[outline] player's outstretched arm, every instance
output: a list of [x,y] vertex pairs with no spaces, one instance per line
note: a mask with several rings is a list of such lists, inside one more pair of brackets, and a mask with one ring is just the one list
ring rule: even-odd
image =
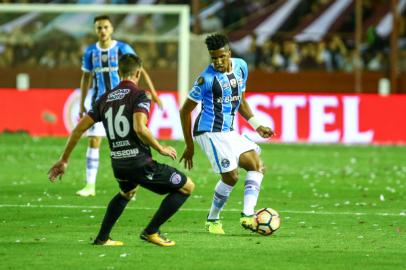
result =
[[169,146],[162,146],[154,137],[150,131],[147,126],[147,117],[145,113],[141,112],[137,112],[133,114],[133,128],[136,133],[138,137],[144,144],[148,145],[154,149],[159,153],[162,155],[171,157],[174,161],[176,159],[177,155],[176,151],[173,147]]
[[265,125],[260,124],[253,114],[251,109],[248,103],[245,98],[245,93],[243,93],[241,103],[239,108],[239,112],[250,124],[258,133],[261,137],[265,138],[269,138],[275,135],[275,133],[272,128],[264,126]]
[[80,85],[80,89],[81,93],[80,98],[80,109],[79,116],[80,118],[83,117],[83,116],[86,111],[84,104],[88,91],[91,86],[92,82],[92,74],[89,72],[83,72],[82,75]]
[[57,178],[61,179],[67,167],[69,158],[74,148],[84,132],[91,127],[94,123],[93,119],[87,115],[82,118],[69,137],[66,144],[60,159],[49,169],[48,173],[48,177],[51,182],[55,182]]
[[191,132],[191,122],[192,124],[191,115],[192,111],[194,110],[197,105],[197,103],[189,99],[186,99],[186,100],[180,111],[180,116],[183,133],[186,145],[186,147],[183,153],[179,162],[185,161],[184,162],[184,167],[190,170],[193,166],[194,146],[193,140]]
[[153,101],[157,103],[159,108],[162,109],[163,109],[163,105],[161,100],[160,100],[158,95],[157,94],[156,90],[148,73],[147,72],[144,68],[141,68],[142,75],[144,76],[145,80],[150,91],[152,96]]

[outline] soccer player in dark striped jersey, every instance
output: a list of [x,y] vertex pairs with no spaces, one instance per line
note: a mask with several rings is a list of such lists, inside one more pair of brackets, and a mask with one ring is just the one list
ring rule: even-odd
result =
[[[84,53],[82,61],[82,70],[83,72],[80,85],[81,92],[80,107],[80,118],[86,111],[84,104],[88,91],[91,86],[93,80],[93,88],[92,105],[105,93],[109,91],[117,85],[120,81],[118,73],[118,60],[121,55],[132,53],[136,54],[129,44],[112,39],[113,28],[112,23],[109,17],[105,15],[102,15],[94,18],[94,23],[95,31],[98,37],[98,42],[87,47]],[[75,194],[85,197],[90,196],[95,196],[95,189],[96,179],[99,163],[99,149],[101,142],[101,138],[105,136],[105,131],[101,123],[97,123],[86,133],[89,138],[89,143],[86,155],[86,186],[80,190]],[[142,73],[147,83],[152,95],[154,101],[162,108],[162,104],[157,95],[151,80],[147,72],[141,68]]]
[[114,175],[120,188],[120,192],[110,201],[99,232],[94,241],[95,245],[116,246],[122,246],[123,242],[110,239],[110,233],[114,225],[124,210],[128,202],[134,195],[135,189],[139,185],[158,194],[168,194],[163,200],[159,208],[149,223],[140,235],[141,239],[160,246],[174,246],[175,242],[167,239],[160,234],[160,228],[170,217],[174,215],[187,199],[194,188],[194,184],[190,178],[173,167],[154,161],[151,154],[151,147],[161,155],[176,159],[177,153],[173,147],[161,145],[153,136],[147,126],[151,102],[146,91],[138,88],[137,84],[141,75],[141,61],[139,57],[132,54],[126,54],[119,59],[119,69],[121,80],[118,86],[102,95],[89,112],[80,121],[71,134],[60,159],[54,164],[48,172],[49,179],[53,182],[65,173],[70,155],[83,133],[98,122],[102,122],[106,130],[109,143],[111,160]]
[[186,147],[181,158],[186,168],[191,169],[193,165],[194,145],[191,130],[191,113],[197,105],[201,102],[201,111],[195,122],[193,130],[193,136],[207,156],[215,173],[219,173],[221,178],[216,185],[211,208],[206,221],[206,228],[210,233],[219,234],[225,234],[219,219],[221,211],[238,179],[238,166],[248,171],[245,180],[244,204],[240,219],[241,225],[246,229],[256,231],[256,226],[254,218],[254,211],[263,177],[262,162],[259,156],[260,150],[259,146],[247,138],[234,131],[233,125],[235,116],[238,111],[263,138],[270,138],[274,133],[272,129],[261,124],[254,116],[245,98],[246,83],[248,76],[247,63],[241,58],[232,58],[227,37],[220,34],[209,35],[205,40],[212,62],[200,75],[193,85],[186,100],[181,109],[180,115]]

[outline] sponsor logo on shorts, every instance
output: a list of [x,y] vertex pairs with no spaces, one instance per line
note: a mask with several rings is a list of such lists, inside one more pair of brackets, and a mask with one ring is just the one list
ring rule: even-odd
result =
[[227,159],[222,159],[221,164],[222,167],[224,168],[228,168],[230,165],[230,161]]
[[172,174],[170,178],[170,182],[173,184],[175,184],[175,185],[180,183],[182,179],[180,174],[179,174],[176,172],[172,173]]

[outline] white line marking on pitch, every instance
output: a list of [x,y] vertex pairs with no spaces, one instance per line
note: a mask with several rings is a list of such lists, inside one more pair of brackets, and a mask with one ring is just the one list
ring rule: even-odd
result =
[[[288,210],[280,210],[279,212],[283,213],[300,214],[323,215],[345,215],[364,216],[368,215],[373,216],[385,216],[406,217],[406,212],[394,213],[385,213],[375,212],[371,213],[361,212],[337,212],[319,211],[309,210],[311,211]],[[107,206],[77,205],[37,205],[27,204],[23,205],[11,204],[0,204],[0,208],[60,208],[83,209],[105,209]],[[209,209],[189,208],[181,208],[180,211],[199,212],[207,212]],[[156,210],[156,208],[148,207],[135,207],[129,206],[125,209],[140,210]],[[240,209],[236,209],[230,208],[232,209],[225,209],[222,211],[231,212],[240,212]]]

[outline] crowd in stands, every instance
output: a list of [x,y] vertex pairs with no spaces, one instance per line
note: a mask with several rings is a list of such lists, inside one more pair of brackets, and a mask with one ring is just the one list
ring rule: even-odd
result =
[[[274,35],[260,45],[256,41],[256,35],[251,33],[251,45],[246,52],[234,55],[244,58],[248,63],[250,69],[259,69],[269,72],[283,71],[288,72],[295,72],[312,70],[323,71],[337,71],[352,72],[358,63],[364,70],[377,71],[387,71],[389,67],[389,39],[381,40],[375,37],[365,36],[360,60],[357,56],[354,43],[354,33],[340,34],[330,33],[320,41],[304,42],[299,42],[284,32],[283,36],[278,34]],[[23,29],[17,27],[8,32],[0,32],[0,68],[9,67],[19,67],[64,68],[69,67],[80,68],[82,52],[87,45],[95,42],[95,37],[90,34],[78,38],[65,33],[56,31],[40,39],[34,39],[32,35],[34,24]],[[221,1],[225,5],[219,12],[210,14],[200,21],[201,33],[207,33],[225,29],[231,30],[236,28],[236,22],[239,22],[248,15],[257,13],[263,6],[275,4],[277,0],[259,0],[255,1],[236,0],[232,1]],[[178,47],[176,41],[164,42],[140,41],[135,39],[125,40],[131,44],[142,57],[147,68],[177,68]],[[123,32],[134,31],[130,34],[143,34],[143,32],[151,32],[159,20],[147,15],[141,22],[144,28],[124,24],[115,31],[120,31],[121,35],[115,38],[122,40]],[[319,8],[331,0],[313,0],[305,2],[312,5],[302,7],[298,10],[307,11],[302,14],[294,14],[294,20],[301,16],[308,16],[312,13],[317,13]],[[406,71],[405,45],[401,45],[399,62],[402,71]],[[400,32],[401,40],[406,41],[406,21],[403,17]],[[199,1],[202,9],[212,4],[213,1]],[[124,1],[112,0],[111,3],[131,3],[137,1]],[[183,1],[175,1],[165,0],[158,3],[180,3]],[[28,3],[33,1],[17,1]],[[34,1],[36,2],[50,2],[49,1]]]
[[[355,67],[356,55],[354,46],[350,46],[337,35],[323,41],[299,43],[290,39],[284,40],[276,38],[268,40],[261,46],[256,46],[254,34],[253,41],[248,52],[238,56],[246,60],[250,69],[261,69],[269,72],[280,71],[294,72],[303,71],[341,71],[352,72]],[[28,67],[57,68],[74,67],[81,68],[81,56],[85,47],[95,41],[94,36],[87,36],[83,39],[75,39],[67,37],[61,38],[52,38],[36,43],[30,37],[16,30],[0,43],[0,67],[16,67],[23,66]],[[143,56],[145,67],[150,68],[176,68],[178,52],[177,42],[130,42],[139,54]],[[364,70],[377,71],[386,71],[389,66],[389,52],[384,50],[365,50],[359,63]]]
[[[263,46],[256,46],[254,35],[252,41],[249,51],[239,56],[246,59],[250,68],[260,69],[265,70],[270,72],[277,71],[296,72],[301,71],[338,71],[353,72],[356,67],[357,55],[354,46],[348,44],[338,35],[331,36],[331,38],[317,42],[307,42],[299,43],[291,39],[281,40],[277,38],[266,41]],[[364,49],[361,54],[361,58],[358,60],[359,66],[365,70],[374,71],[386,71],[389,67],[389,52],[384,50],[372,50]]]

